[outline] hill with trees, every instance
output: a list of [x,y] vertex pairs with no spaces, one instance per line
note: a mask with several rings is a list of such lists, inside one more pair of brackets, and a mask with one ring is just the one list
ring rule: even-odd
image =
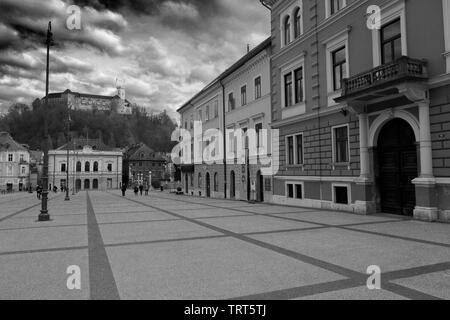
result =
[[[164,112],[154,115],[148,115],[144,108],[134,105],[132,115],[120,115],[114,112],[71,110],[70,115],[71,136],[77,138],[84,137],[99,138],[109,146],[122,148],[140,142],[144,143],[154,150],[160,152],[170,152],[175,144],[171,139],[171,134],[176,128],[176,123]],[[31,107],[25,104],[15,103],[9,108],[8,113],[0,118],[0,131],[8,131],[17,142],[29,145],[31,149],[42,149],[42,143],[44,136],[44,115],[47,116],[51,148],[56,148],[66,143],[65,135],[68,115],[68,111],[66,106],[55,104],[44,108],[40,100],[36,98]]]

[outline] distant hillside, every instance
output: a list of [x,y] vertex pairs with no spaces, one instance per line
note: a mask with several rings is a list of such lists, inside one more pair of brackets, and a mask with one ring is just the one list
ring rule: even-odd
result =
[[[110,112],[82,111],[71,111],[71,133],[73,137],[101,138],[104,143],[112,147],[123,147],[140,142],[144,143],[156,151],[161,152],[170,152],[175,143],[171,141],[171,134],[176,128],[175,122],[164,112],[158,114],[148,115],[143,108],[135,107],[132,115],[125,116]],[[15,104],[10,107],[8,113],[0,118],[0,131],[8,131],[16,141],[28,145],[33,149],[41,149],[44,133],[44,111],[47,116],[49,132],[53,149],[65,144],[65,130],[67,115],[67,107],[58,105],[50,105],[47,111],[40,105],[39,100],[35,100],[31,108],[23,104]]]

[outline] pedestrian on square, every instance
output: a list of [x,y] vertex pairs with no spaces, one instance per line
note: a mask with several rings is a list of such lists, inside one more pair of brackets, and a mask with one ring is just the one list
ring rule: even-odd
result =
[[122,184],[121,190],[122,192],[122,196],[125,197],[126,192],[127,188],[126,184]]
[[145,188],[145,195],[148,196],[149,194],[149,185],[147,184]]
[[144,186],[142,184],[139,186],[140,196],[144,195],[143,194]]
[[135,196],[138,196],[139,189],[137,185],[134,187],[134,190]]
[[40,200],[41,199],[42,189],[40,185],[39,184],[36,188],[37,198]]

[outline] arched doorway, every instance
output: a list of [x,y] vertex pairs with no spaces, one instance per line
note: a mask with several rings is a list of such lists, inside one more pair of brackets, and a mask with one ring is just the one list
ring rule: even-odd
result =
[[260,202],[264,202],[264,178],[260,171],[258,171],[256,177],[256,187],[257,201]]
[[230,198],[233,199],[234,199],[236,195],[235,186],[235,172],[233,171],[231,171],[230,178]]
[[94,190],[98,190],[99,186],[98,179],[94,179],[93,182],[93,188]]
[[208,198],[211,197],[211,184],[210,173],[207,173],[206,176],[206,195]]
[[90,188],[90,180],[88,179],[87,178],[84,182],[84,188],[85,190],[89,190]]
[[377,149],[378,159],[378,185],[381,201],[381,210],[385,213],[389,213],[412,216],[416,203],[415,188],[411,181],[418,177],[417,151],[415,133],[410,125],[404,119],[394,119],[385,124],[380,133],[378,139]]
[[77,192],[80,191],[82,187],[82,183],[80,179],[77,179],[76,182],[76,190]]

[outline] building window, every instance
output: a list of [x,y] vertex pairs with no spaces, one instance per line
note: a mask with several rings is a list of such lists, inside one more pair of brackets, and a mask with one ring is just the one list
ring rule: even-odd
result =
[[192,172],[190,175],[190,186],[193,187],[194,187],[194,176]]
[[81,172],[82,165],[80,161],[78,161],[76,166],[76,170],[77,172]]
[[261,84],[262,86],[261,81],[261,77],[257,77],[255,80],[255,100],[259,99],[259,97],[260,99],[262,95]]
[[85,172],[90,172],[90,163],[89,162],[85,162]]
[[107,167],[108,172],[112,172],[112,164],[108,164]]
[[287,138],[287,164],[290,165],[294,165],[294,138],[295,137],[291,136]]
[[241,86],[241,105],[244,106],[247,104],[247,86],[243,86],[242,88]]
[[201,188],[202,188],[202,175],[200,172],[198,175],[198,187]]
[[296,151],[296,156],[295,163],[299,165],[303,164],[303,135],[301,134],[295,136],[296,144],[295,143]]
[[20,157],[20,162],[24,162],[24,155],[21,154]]
[[234,95],[232,91],[230,94],[229,92],[228,99],[228,107],[229,111],[231,111],[235,109],[235,104]]
[[194,129],[194,122],[193,115],[191,115],[190,118],[190,128],[191,130]]
[[198,110],[198,120],[201,122],[203,122],[202,117],[202,110],[200,110],[202,109]]
[[303,199],[303,186],[300,184],[296,184],[295,187],[295,198],[298,199]]
[[287,197],[290,198],[294,198],[294,185],[292,184],[288,184],[287,187]]
[[265,186],[265,190],[266,192],[270,192],[272,191],[271,180],[270,178],[265,178],[264,180]]
[[340,10],[345,6],[345,0],[329,0],[330,2],[330,15],[332,15],[336,13]]
[[61,163],[61,172],[66,172],[66,163]]
[[293,102],[292,97],[293,90],[292,89],[293,84],[292,81],[292,73],[291,73],[284,75],[284,83],[285,89],[284,87],[285,97],[285,107],[289,107],[292,106]]
[[297,104],[301,102],[303,102],[303,69],[302,67],[294,71],[295,83],[295,103]]
[[21,172],[23,176],[26,172],[26,167],[21,167]]
[[332,56],[333,78],[333,87],[334,91],[340,90],[342,86],[342,80],[346,78],[347,77],[346,56],[346,47],[344,46],[332,52]]
[[336,128],[334,130],[334,149],[335,162],[338,163],[345,163],[349,162],[349,144],[348,129],[347,125],[342,127]]
[[219,108],[218,101],[215,101],[214,104],[214,118],[218,118],[219,114]]
[[299,37],[300,37],[302,31],[301,20],[301,13],[300,8],[297,8],[294,15],[294,35],[296,39]]
[[218,192],[218,173],[215,173],[214,176],[214,191],[217,192]]
[[94,162],[93,170],[94,172],[98,172],[99,171],[99,167],[98,162]]
[[13,154],[8,154],[8,162],[13,162]]
[[291,29],[290,16],[287,16],[284,21],[284,45],[288,45],[291,41]]
[[[262,139],[262,130],[263,128],[262,123],[259,123],[255,125],[256,136],[257,142],[257,151],[259,155],[259,149],[261,145]],[[248,142],[247,143],[248,145]]]
[[395,61],[402,56],[402,49],[401,28],[400,19],[396,19],[381,28],[381,50],[382,64],[390,63]]
[[209,121],[210,119],[210,109],[209,105],[207,106],[206,107],[205,121]]
[[348,186],[334,186],[334,197],[335,203],[340,204],[348,205],[350,201],[349,202]]
[[185,121],[184,127],[187,131],[188,128],[188,124],[187,121]]

